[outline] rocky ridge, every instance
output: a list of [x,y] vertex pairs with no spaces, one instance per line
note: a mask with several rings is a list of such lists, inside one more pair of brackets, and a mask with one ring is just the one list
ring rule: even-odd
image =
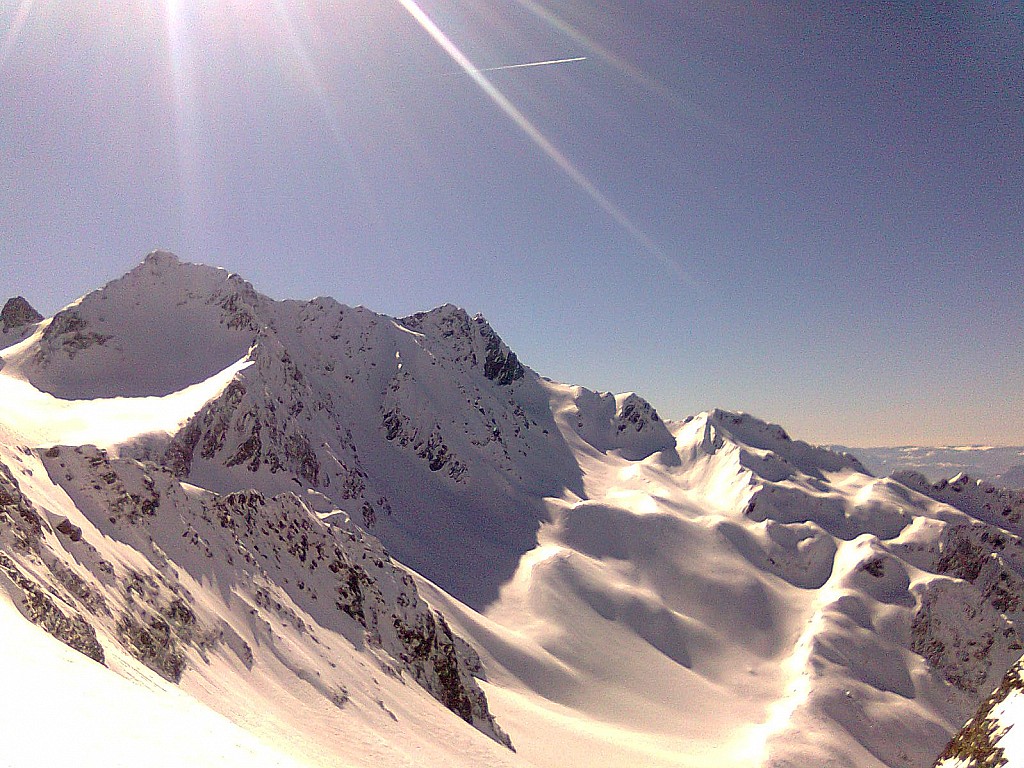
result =
[[1008,742],[1007,737],[1012,729],[1021,722],[1021,709],[1024,704],[1024,658],[1011,667],[996,690],[982,704],[978,710],[950,742],[939,756],[934,768],[1009,768],[1017,763],[1022,756],[1019,747],[1013,749]]
[[[226,655],[246,670],[261,663],[257,648],[281,646],[274,655],[286,659],[292,636],[303,638],[306,650],[330,660],[332,644],[342,638],[368,653],[389,674],[410,679],[472,726],[509,748],[511,742],[494,720],[474,676],[481,674],[479,658],[418,595],[412,576],[396,566],[377,540],[337,517],[327,526],[302,498],[290,493],[268,498],[255,490],[222,495],[185,488],[164,468],[127,459],[113,459],[93,447],[52,447],[41,457],[47,472],[73,501],[82,518],[77,526],[64,517],[54,526],[18,491],[14,470],[0,465],[0,536],[5,537],[0,569],[21,598],[25,616],[68,644],[103,664],[103,644],[115,643],[169,681],[177,683],[195,667],[209,664],[210,655]],[[220,610],[211,609],[210,596],[198,601],[196,591],[211,580],[231,596]],[[347,681],[319,679],[315,686],[326,699],[340,702]],[[246,606],[248,620],[243,627],[224,619],[238,603]],[[100,539],[116,541],[119,558],[100,556]]]

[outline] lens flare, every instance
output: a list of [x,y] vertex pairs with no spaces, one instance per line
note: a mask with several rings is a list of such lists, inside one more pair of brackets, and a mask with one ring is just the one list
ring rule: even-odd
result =
[[586,194],[641,246],[649,255],[681,281],[691,286],[695,285],[695,281],[616,205],[580,170],[500,91],[484,76],[484,71],[474,65],[443,31],[431,19],[414,0],[397,0],[400,4],[424,30],[449,56],[520,129],[542,151]]
[[0,70],[1,72],[7,60],[17,41],[18,36],[28,17],[34,4],[34,0],[22,0],[15,14],[11,25],[3,39],[3,41],[0,45]]
[[176,150],[178,165],[179,200],[183,234],[187,231],[197,229],[203,220],[200,199],[199,155],[200,141],[199,119],[194,78],[194,60],[185,35],[186,23],[179,0],[165,0],[166,27],[171,76],[173,88]]
[[684,99],[659,81],[647,75],[634,65],[617,56],[570,24],[565,21],[535,0],[515,0],[516,3],[583,48],[594,53],[602,60],[645,89],[661,98],[679,110],[700,120],[705,124],[723,132],[731,132],[732,128],[729,124],[693,103]]

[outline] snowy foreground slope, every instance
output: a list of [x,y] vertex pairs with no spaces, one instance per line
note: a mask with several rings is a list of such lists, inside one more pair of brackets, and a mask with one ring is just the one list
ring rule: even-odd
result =
[[260,295],[242,278],[156,252],[136,269],[44,321],[20,304],[9,313],[0,370],[0,634],[13,650],[4,679],[13,681],[3,717],[12,746],[0,759],[14,766],[46,764],[53,722],[40,709],[11,706],[65,690],[80,699],[53,714],[87,744],[96,712],[124,722],[117,743],[96,756],[94,765],[152,764],[153,744],[192,751],[164,764],[526,766],[928,766],[1022,653],[1024,554],[1019,499],[971,480],[931,485],[921,477],[872,478],[854,457],[809,446],[748,415],[717,410],[668,424],[639,396],[602,394],[545,380],[522,364],[486,322],[450,305],[399,320],[325,299],[277,302]]

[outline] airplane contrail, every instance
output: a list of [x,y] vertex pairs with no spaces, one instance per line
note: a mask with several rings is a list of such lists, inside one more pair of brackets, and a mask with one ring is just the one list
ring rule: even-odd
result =
[[514,69],[552,65],[582,61],[588,58],[584,56],[576,57],[534,62],[505,65],[486,68],[476,69],[475,72],[489,72]]

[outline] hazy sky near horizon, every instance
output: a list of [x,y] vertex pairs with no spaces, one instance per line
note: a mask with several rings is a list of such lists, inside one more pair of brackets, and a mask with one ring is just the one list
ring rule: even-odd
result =
[[[0,293],[24,295],[46,314],[133,267],[155,246],[238,272],[275,299],[326,295],[398,316],[450,301],[485,316],[524,361],[543,375],[601,390],[641,392],[668,418],[716,406],[752,412],[809,441],[849,444],[1024,444],[1024,5],[1020,2],[628,2],[624,0],[294,0],[0,0]],[[463,70],[578,57],[586,60],[470,75]]]

